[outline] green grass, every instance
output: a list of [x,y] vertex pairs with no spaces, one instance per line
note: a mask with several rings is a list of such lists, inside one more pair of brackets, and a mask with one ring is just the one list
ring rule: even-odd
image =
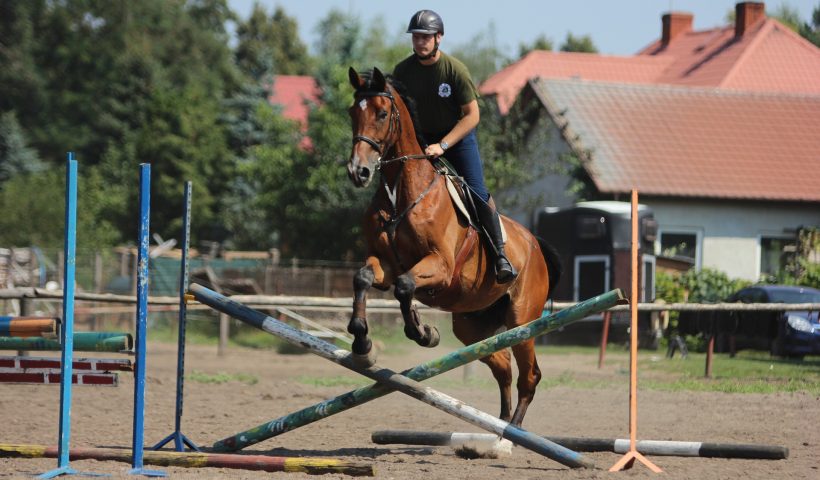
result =
[[[665,348],[657,351],[639,350],[639,388],[672,392],[699,391],[705,392],[750,393],[802,392],[820,396],[820,357],[814,356],[801,361],[773,358],[767,352],[741,351],[734,359],[725,354],[715,354],[712,370],[712,378],[704,378],[705,353],[691,352],[685,361],[678,355],[672,359],[665,358]],[[612,388],[624,384],[629,372],[629,352],[621,346],[609,344],[603,372],[616,372],[616,376],[590,378],[582,373],[568,370],[557,377],[544,375],[539,388],[565,387],[588,389]],[[271,349],[283,353],[304,353],[303,349],[292,346],[268,334],[249,327],[233,324],[230,344],[250,348]],[[385,348],[380,354],[395,356],[407,355],[418,346],[405,337],[402,322],[388,325],[371,322],[371,337]],[[597,364],[598,346],[537,345],[535,350],[539,356],[579,356],[578,362],[588,366]],[[190,322],[186,338],[190,344],[216,344],[218,327],[212,322]],[[306,385],[321,386],[341,386],[355,388],[370,384],[370,379],[338,376],[334,377],[299,377],[298,381]],[[493,379],[470,379],[465,382],[459,378],[446,378],[438,377],[427,382],[436,388],[461,387],[496,389]],[[462,346],[452,333],[448,319],[424,319],[438,327],[441,337],[441,352],[448,352]],[[218,374],[213,377],[195,372],[188,377],[203,383],[223,383],[229,381],[255,383],[256,379],[250,376]],[[151,327],[149,335],[152,341],[176,342],[177,330],[175,324],[160,323]]]
[[365,377],[347,377],[343,376],[323,377],[299,376],[296,381],[303,384],[318,387],[334,387],[339,386],[351,388],[357,388],[371,384],[373,381]]
[[209,374],[195,370],[185,375],[186,380],[202,383],[211,384],[221,384],[231,382],[239,382],[249,385],[253,385],[257,383],[258,379],[256,376],[242,373],[230,374],[222,372],[215,374]]
[[641,380],[640,387],[670,391],[709,391],[731,393],[757,393],[802,392],[820,396],[820,357],[808,357],[802,361],[780,359],[775,357],[770,357],[768,353],[755,351],[740,351],[736,357],[732,358],[727,354],[717,354],[713,357],[712,378],[705,378],[705,354],[690,353],[688,358],[684,360],[679,358],[670,359],[662,358],[658,361],[644,360],[639,353],[639,372],[648,372],[647,378]]

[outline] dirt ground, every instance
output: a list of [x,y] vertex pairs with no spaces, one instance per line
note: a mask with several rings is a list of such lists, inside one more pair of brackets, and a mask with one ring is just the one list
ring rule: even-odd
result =
[[[401,394],[396,393],[248,448],[247,453],[300,457],[330,457],[373,463],[380,479],[593,479],[614,477],[647,478],[655,475],[641,465],[619,475],[606,472],[621,456],[612,452],[584,454],[605,470],[572,470],[518,446],[508,458],[467,460],[455,456],[450,447],[411,447],[374,445],[370,440],[371,431],[390,429],[477,432],[477,428]],[[791,451],[787,461],[651,457],[669,478],[752,479],[820,479],[820,431],[817,427],[820,399],[804,394],[776,394],[772,395],[639,391],[639,439],[786,445]],[[352,389],[348,380],[358,376],[326,360],[310,355],[283,355],[268,351],[232,348],[225,357],[216,357],[216,347],[189,345],[186,372],[248,374],[259,379],[254,385],[236,379],[223,383],[185,382],[183,433],[201,446],[210,446],[214,441]],[[543,356],[539,361],[545,380],[569,373],[582,384],[617,382],[617,387],[578,388],[562,386],[540,389],[523,426],[542,435],[628,439],[628,377],[625,355],[614,355],[603,370],[596,369],[597,359],[590,355]],[[75,387],[72,412],[71,446],[131,446],[134,377],[121,373],[119,388]],[[57,440],[59,386],[1,385],[0,390],[0,442],[55,445]],[[147,368],[145,442],[153,445],[173,430],[176,348],[173,344],[149,343]],[[429,384],[495,416],[499,402],[485,365],[472,368],[473,381],[465,385],[463,368],[455,370]],[[205,479],[316,478],[302,473],[271,473],[209,468],[193,469],[162,467],[171,477]],[[0,459],[0,478],[28,478],[56,467],[56,459]],[[399,354],[383,352],[378,364],[400,370],[444,354],[443,346],[430,351],[410,344]],[[76,470],[110,474],[115,478],[127,478],[128,463],[85,461],[71,461]],[[318,478],[344,478],[332,473]]]

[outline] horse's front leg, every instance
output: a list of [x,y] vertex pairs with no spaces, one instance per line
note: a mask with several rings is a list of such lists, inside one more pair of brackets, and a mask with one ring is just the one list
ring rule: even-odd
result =
[[449,279],[447,266],[440,256],[432,254],[424,258],[409,271],[401,275],[396,279],[394,291],[395,297],[399,301],[402,314],[405,324],[405,335],[421,346],[432,348],[439,344],[440,336],[438,331],[435,327],[421,323],[418,311],[413,304],[414,292],[419,288],[440,288],[445,286]]
[[352,345],[353,359],[359,365],[365,367],[373,365],[376,360],[376,354],[372,350],[372,343],[368,334],[369,330],[366,318],[366,300],[367,292],[374,284],[381,285],[384,279],[384,271],[375,257],[370,257],[365,266],[354,275],[353,281],[354,293],[353,311],[347,330],[355,337]]

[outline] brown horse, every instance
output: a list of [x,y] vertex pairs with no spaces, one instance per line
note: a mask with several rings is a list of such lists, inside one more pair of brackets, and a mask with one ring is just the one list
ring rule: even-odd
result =
[[[555,251],[540,243],[526,228],[506,217],[501,218],[507,234],[506,253],[519,273],[514,282],[503,284],[496,283],[492,257],[468,220],[455,209],[442,174],[424,153],[417,140],[413,121],[403,98],[377,68],[369,75],[359,75],[352,67],[348,72],[356,100],[349,109],[353,130],[352,152],[347,166],[349,177],[357,187],[368,187],[378,170],[381,183],[365,213],[363,230],[367,247],[366,265],[354,276],[355,299],[348,331],[354,335],[353,354],[362,365],[370,365],[374,362],[366,319],[366,293],[371,286],[386,291],[392,284],[402,312],[407,337],[426,347],[435,347],[439,340],[438,330],[421,322],[413,298],[429,306],[452,312],[453,332],[466,346],[492,336],[502,327],[513,328],[540,317],[549,293],[561,272]],[[534,353],[534,340],[530,339],[511,348],[518,364],[518,402],[515,413],[511,415],[512,366],[509,350],[498,351],[480,360],[489,366],[500,387],[501,405],[500,418],[520,426],[541,376]]]

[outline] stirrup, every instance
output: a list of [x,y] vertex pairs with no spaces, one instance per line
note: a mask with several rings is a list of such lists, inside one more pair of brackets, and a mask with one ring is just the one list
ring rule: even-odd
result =
[[496,281],[501,284],[508,283],[512,281],[517,277],[518,273],[513,266],[505,256],[499,256],[496,262]]

